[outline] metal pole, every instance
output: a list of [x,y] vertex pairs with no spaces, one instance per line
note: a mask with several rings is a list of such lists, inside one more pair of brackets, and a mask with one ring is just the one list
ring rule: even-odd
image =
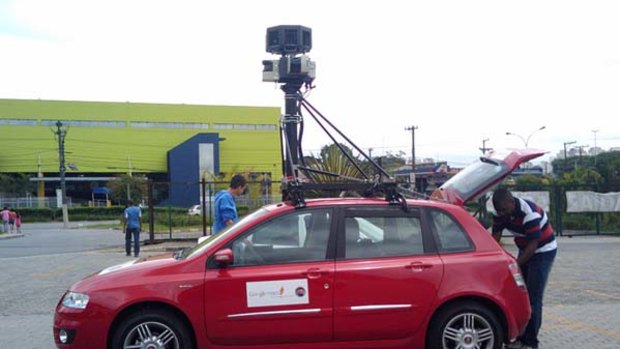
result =
[[571,141],[569,142],[565,142],[563,143],[564,147],[564,172],[567,172],[568,168],[567,157],[567,151],[566,146],[572,144],[576,143],[576,141]]
[[63,125],[61,121],[57,121],[56,125],[57,129],[56,135],[58,136],[59,158],[59,167],[61,187],[61,202],[63,218],[63,227],[68,228],[69,219],[68,216],[68,209],[66,201],[66,190],[65,171],[66,173],[64,150],[64,141],[66,134],[66,130],[62,128]]
[[202,220],[203,236],[206,236],[206,224],[207,226],[206,219],[206,180],[203,175],[203,177],[201,181],[201,194],[202,192],[201,204]]
[[150,243],[154,243],[154,215],[155,215],[153,199],[153,182],[150,178],[147,181],[147,196],[149,219],[149,237]]

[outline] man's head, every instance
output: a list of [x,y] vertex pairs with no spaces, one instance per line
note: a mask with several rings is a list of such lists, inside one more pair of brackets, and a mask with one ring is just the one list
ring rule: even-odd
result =
[[128,201],[127,199],[127,206],[133,206],[133,202],[130,198]]
[[508,217],[512,216],[515,210],[516,205],[515,200],[510,191],[504,188],[500,188],[495,191],[492,199],[495,210],[498,216],[504,217]]
[[241,175],[237,174],[232,177],[230,184],[230,189],[231,194],[238,196],[242,194],[244,191],[246,187],[247,183],[245,178]]

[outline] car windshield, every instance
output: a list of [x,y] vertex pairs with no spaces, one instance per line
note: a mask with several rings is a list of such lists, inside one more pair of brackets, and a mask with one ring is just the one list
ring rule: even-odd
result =
[[510,167],[504,162],[498,160],[481,157],[478,161],[468,166],[456,175],[447,181],[442,187],[453,189],[462,199],[473,200],[473,195],[480,191],[485,187],[494,182],[506,174]]
[[230,234],[233,234],[240,229],[242,229],[247,225],[253,222],[263,216],[269,213],[265,208],[260,208],[255,211],[243,217],[240,221],[221,232],[217,234],[209,236],[208,238],[188,249],[184,250],[178,255],[177,259],[183,259],[190,258],[199,254],[213,244]]

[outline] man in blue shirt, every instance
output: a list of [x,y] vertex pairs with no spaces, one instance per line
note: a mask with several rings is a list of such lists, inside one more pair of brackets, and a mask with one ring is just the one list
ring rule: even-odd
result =
[[245,178],[241,175],[236,175],[232,177],[229,188],[218,192],[215,197],[214,218],[212,233],[216,234],[227,227],[233,224],[238,220],[238,216],[234,197],[241,195],[245,191],[247,182]]
[[141,229],[142,221],[141,209],[134,204],[132,200],[127,200],[127,207],[124,211],[123,215],[123,219],[124,225],[123,230],[125,233],[125,243],[126,255],[129,256],[131,255],[131,246],[132,238],[133,236],[134,250],[134,256],[137,257],[139,256],[140,248],[140,233]]

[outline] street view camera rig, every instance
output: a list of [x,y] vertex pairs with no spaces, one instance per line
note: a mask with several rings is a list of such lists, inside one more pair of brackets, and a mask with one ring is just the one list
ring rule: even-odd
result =
[[[280,55],[279,59],[263,60],[263,81],[279,83],[285,94],[285,112],[281,120],[281,130],[283,141],[283,177],[282,190],[283,200],[291,200],[296,207],[305,207],[304,191],[352,191],[364,196],[384,195],[390,203],[406,205],[402,191],[391,176],[339,130],[305,99],[300,90],[303,86],[308,90],[313,88],[312,83],[316,76],[316,64],[306,54],[312,49],[312,29],[297,25],[282,25],[268,28],[266,38],[266,51],[270,53]],[[310,167],[305,164],[301,143],[303,132],[303,122],[302,109],[311,116],[346,157],[349,163],[356,168],[363,178],[352,178]],[[339,134],[346,142],[366,159],[373,174],[366,173],[358,162],[330,132],[326,125]],[[317,178],[318,174],[332,178],[334,180],[320,182]]]

